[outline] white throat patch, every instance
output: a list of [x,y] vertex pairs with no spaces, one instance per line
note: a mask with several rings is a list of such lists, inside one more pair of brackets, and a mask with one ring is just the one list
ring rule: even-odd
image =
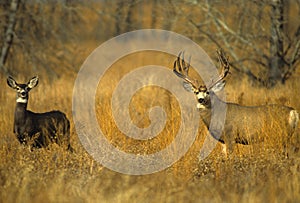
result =
[[29,101],[27,99],[23,98],[17,98],[16,102],[19,103],[27,103]]
[[203,105],[199,103],[197,103],[197,108],[198,110],[202,109],[206,109],[207,108]]

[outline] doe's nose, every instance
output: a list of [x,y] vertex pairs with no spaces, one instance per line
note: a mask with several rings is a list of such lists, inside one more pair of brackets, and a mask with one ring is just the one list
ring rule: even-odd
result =
[[204,100],[205,99],[201,98],[197,100],[201,103],[205,102],[204,101]]
[[22,97],[26,96],[26,92],[21,92],[21,96],[24,96]]

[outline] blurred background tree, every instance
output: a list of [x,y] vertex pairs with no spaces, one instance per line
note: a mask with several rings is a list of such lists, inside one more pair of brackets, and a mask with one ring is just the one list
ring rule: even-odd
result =
[[219,47],[224,48],[229,55],[234,71],[248,77],[253,83],[268,87],[272,87],[279,83],[284,83],[292,76],[299,64],[300,52],[300,0],[242,0],[238,1],[232,0],[168,0],[164,1],[152,0],[120,0],[112,1],[108,0],[94,1],[66,0],[62,1],[44,0],[3,0],[0,4],[0,9],[3,21],[0,21],[1,37],[0,45],[1,49],[0,68],[3,74],[27,74],[45,71],[49,77],[59,77],[60,73],[76,72],[90,51],[103,42],[113,37],[126,32],[138,29],[152,28],[170,30],[184,35],[192,39],[205,49],[209,55],[214,56],[214,51]]
[[0,25],[2,31],[0,44],[1,48],[0,65],[0,70],[6,74],[35,74],[40,71],[45,71],[48,76],[52,78],[58,77],[63,70],[73,69],[74,59],[76,60],[75,51],[78,49],[76,43],[82,38],[84,38],[84,34],[76,31],[84,28],[84,15],[83,10],[88,8],[84,2],[66,1],[47,1],[32,0],[28,1],[22,0],[2,0],[0,6],[3,20]]
[[226,5],[223,1],[193,1],[197,10],[204,14],[204,18],[200,20],[196,19],[191,15],[188,20],[194,27],[208,39],[219,47],[224,47],[231,57],[232,63],[236,70],[245,74],[251,79],[267,87],[272,87],[279,82],[283,83],[290,78],[299,63],[300,53],[300,21],[295,18],[300,15],[299,5],[299,1],[269,0],[256,1],[256,0],[243,0],[239,1],[226,1]]
[[14,35],[14,31],[16,22],[16,13],[19,6],[19,0],[13,0],[10,2],[10,6],[8,9],[8,5],[4,3],[3,6],[5,7],[4,9],[8,10],[9,8],[9,12],[6,17],[7,24],[6,26],[6,30],[4,31],[2,47],[0,58],[0,69],[5,71],[6,72],[8,71],[6,67],[4,65],[6,62],[10,47],[11,47]]

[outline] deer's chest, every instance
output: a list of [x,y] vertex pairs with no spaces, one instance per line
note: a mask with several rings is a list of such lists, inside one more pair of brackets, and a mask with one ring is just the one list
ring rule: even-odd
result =
[[17,135],[26,136],[31,136],[31,135],[36,133],[36,129],[35,124],[33,120],[25,116],[20,116],[22,117],[15,117],[14,126],[14,131]]

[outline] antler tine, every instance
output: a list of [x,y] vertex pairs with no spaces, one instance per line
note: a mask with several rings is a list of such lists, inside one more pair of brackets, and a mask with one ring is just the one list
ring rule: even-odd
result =
[[179,53],[177,57],[177,59],[174,63],[173,71],[174,70],[176,70],[176,64],[180,73],[181,72],[182,72],[181,62],[180,61],[180,57],[182,53],[182,51],[180,52]]
[[[188,76],[189,66],[190,68],[190,63],[188,63],[186,64],[184,60],[184,52],[180,52],[178,55],[177,59],[175,60],[173,68],[173,72],[179,77],[183,79],[187,82],[191,84],[196,90],[198,87],[197,81],[196,81],[192,79]],[[180,57],[182,54],[182,60]],[[189,61],[191,58],[192,57],[189,57]]]
[[182,53],[182,58],[181,63],[182,61],[183,70],[186,76],[188,76],[189,69],[190,65],[191,56],[189,56],[189,59],[187,64],[185,63],[184,54],[185,52],[184,51],[180,53]]
[[226,70],[226,74],[229,73],[229,67],[230,65],[228,60],[228,56],[226,56],[225,51],[224,53],[223,49],[219,49],[218,51],[217,49],[217,53],[219,61],[221,65],[222,66],[223,66],[225,72]]
[[221,67],[223,68],[221,73],[217,79],[218,80],[214,81],[211,85],[209,85],[208,89],[210,89],[222,80],[228,75],[230,66],[228,59],[228,58],[223,50],[224,49],[219,49],[218,51],[217,49],[217,54],[219,62]]

